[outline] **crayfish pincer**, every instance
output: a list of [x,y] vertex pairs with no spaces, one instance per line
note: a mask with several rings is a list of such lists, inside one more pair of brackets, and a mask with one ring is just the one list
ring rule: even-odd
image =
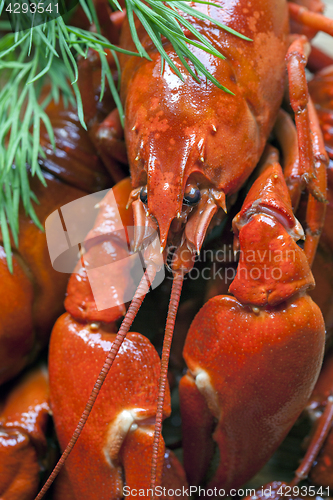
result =
[[[253,185],[238,216],[233,221],[240,248],[240,258],[237,274],[230,288],[234,296],[218,296],[208,301],[196,316],[189,330],[184,350],[188,371],[180,385],[182,411],[185,466],[190,484],[200,483],[207,472],[208,456],[213,454],[215,440],[219,448],[220,462],[208,487],[234,488],[243,484],[261,468],[284,438],[305,406],[319,373],[324,352],[325,326],[320,310],[305,291],[313,287],[314,281],[304,252],[294,241],[301,236],[299,224],[293,216],[289,196],[280,166],[274,163],[268,166],[262,176]],[[199,419],[193,408],[204,408]],[[196,454],[195,449],[206,449],[205,454]]]

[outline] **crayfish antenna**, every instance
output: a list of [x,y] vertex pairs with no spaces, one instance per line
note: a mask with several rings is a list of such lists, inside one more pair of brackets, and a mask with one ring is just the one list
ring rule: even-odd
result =
[[138,286],[133,298],[110,350],[93,388],[81,417],[73,434],[67,446],[46,482],[37,496],[34,500],[41,500],[44,496],[61,470],[79,437],[90,414],[102,386],[109,371],[128,332],[155,277],[156,273],[156,267],[151,263],[147,268]]
[[164,402],[170,352],[176,317],[178,309],[183,282],[183,273],[177,272],[174,278],[172,288],[166,324],[161,363],[161,369],[159,383],[159,388],[155,426],[153,449],[152,455],[151,480],[152,500],[153,500],[155,496],[154,492],[157,484],[157,477],[161,468],[158,462],[160,441],[162,427],[163,411]]

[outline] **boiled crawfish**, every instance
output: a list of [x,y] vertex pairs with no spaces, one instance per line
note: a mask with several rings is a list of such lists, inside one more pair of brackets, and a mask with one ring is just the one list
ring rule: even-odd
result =
[[[68,279],[67,275],[57,273],[52,267],[49,257],[44,233],[31,222],[22,209],[19,220],[20,229],[19,248],[14,250],[13,261],[14,270],[12,275],[8,270],[5,253],[0,235],[0,274],[2,286],[2,309],[0,329],[0,383],[7,381],[17,374],[28,364],[34,360],[42,348],[46,346],[54,322],[63,309],[63,299]],[[36,178],[32,179],[32,187],[40,202],[35,209],[38,217],[43,224],[49,214],[63,203],[67,203],[91,191],[111,186],[112,182],[108,176],[85,132],[80,125],[73,109],[65,110],[62,104],[58,105],[53,103],[48,106],[47,112],[55,129],[57,150],[53,151],[45,129],[41,130],[41,144],[46,152],[46,158],[42,162],[48,187],[47,191]]]
[[[324,348],[325,326],[320,312],[305,291],[315,285],[308,262],[312,262],[324,216],[326,157],[314,111],[308,101],[304,68],[309,47],[305,37],[295,37],[289,46],[288,3],[269,4],[260,0],[253,11],[251,5],[240,2],[222,2],[223,9],[204,6],[209,14],[251,38],[253,42],[238,40],[236,44],[234,36],[207,25],[205,21],[195,21],[199,31],[208,30],[214,45],[229,55],[227,61],[218,61],[210,55],[197,54],[218,80],[232,91],[235,96],[223,93],[208,82],[198,83],[179,66],[185,82],[180,82],[167,65],[161,70],[160,58],[153,49],[142,27],[138,26],[139,35],[152,60],[148,62],[132,58],[123,60],[122,92],[126,111],[125,133],[133,187],[131,195],[135,226],[158,228],[165,259],[169,256],[169,248],[175,245],[171,267],[175,276],[167,324],[167,338],[163,352],[155,431],[151,485],[160,484],[163,468],[164,446],[160,439],[160,426],[168,405],[164,398],[168,354],[183,277],[192,267],[195,254],[200,252],[208,228],[220,210],[228,210],[236,194],[257,165],[275,122],[277,137],[284,135],[279,130],[289,119],[282,116],[278,124],[277,117],[285,85],[285,56],[288,64],[291,105],[295,114],[299,146],[299,158],[295,156],[295,144],[291,146],[294,160],[285,171],[286,185],[276,150],[266,149],[260,170],[233,225],[236,241],[241,254],[237,275],[230,289],[234,296],[217,297],[209,301],[197,315],[190,329],[184,353],[190,370],[180,386],[188,405],[183,409],[184,439],[190,446],[185,466],[190,478],[191,460],[200,470],[199,481],[206,476],[206,465],[194,457],[194,440],[205,442],[212,429],[220,452],[220,464],[209,485],[230,489],[246,481],[271,455],[295,421],[310,395],[320,369]],[[144,293],[154,278],[155,270],[152,262],[128,311],[119,333],[113,342],[109,358],[78,428],[65,454],[73,447],[107,371],[122,348],[120,339],[125,337]],[[136,413],[112,449],[112,441],[98,441],[100,461],[105,460],[105,446],[109,449],[106,459],[112,467],[123,461],[124,445],[136,447],[140,441],[138,425],[143,421]],[[303,230],[294,216],[303,187],[309,191],[308,230],[304,253],[295,242],[303,237]],[[61,395],[68,383],[67,379],[55,382],[58,365],[65,371],[67,363],[55,342],[50,361],[53,380],[54,401],[61,406]],[[83,261],[84,268],[95,253],[106,254],[109,237],[102,228],[108,216],[105,202],[95,231],[98,243],[90,247]],[[101,336],[105,327],[89,323],[90,332],[81,333],[81,325],[67,317],[61,319],[55,330],[92,340],[91,329]],[[74,489],[81,460],[73,455],[66,469],[67,488]],[[274,279],[272,261],[266,255],[282,248],[287,251],[279,265],[281,274],[279,283]],[[271,272],[267,279],[261,271],[255,279],[250,271],[263,268],[259,253],[254,261],[249,260],[250,252],[259,248],[264,252],[264,263]],[[69,425],[68,418],[77,419],[73,409],[70,416],[59,414],[55,421],[59,433]],[[84,296],[91,295],[86,279],[76,282],[76,289]],[[146,489],[150,483],[144,462],[138,475]],[[191,409],[203,405],[206,418],[204,424]],[[119,416],[111,415],[106,433],[110,437]],[[79,322],[91,320],[90,310],[84,307],[84,315],[75,313]],[[92,424],[85,434],[85,442],[90,444],[95,434]],[[128,26],[124,25],[122,45],[129,48]],[[134,236],[136,249],[145,241],[139,230]],[[177,65],[179,60],[166,42],[165,49]],[[213,442],[210,438],[204,461],[213,454]],[[99,315],[99,321],[110,322],[110,311]],[[115,495],[120,495],[121,479],[118,474]],[[78,485],[78,495],[86,495],[85,487]],[[242,415],[244,404],[248,408],[251,418]],[[287,141],[281,138],[281,146],[287,150]],[[110,493],[97,490],[98,498]],[[102,389],[101,397],[106,398],[107,389]],[[78,396],[72,395],[72,406]],[[294,360],[295,349],[300,355]]]
[[[26,215],[21,207],[19,218],[19,248],[13,247],[13,273],[9,273],[4,249],[0,244],[1,310],[0,335],[0,383],[3,384],[18,374],[28,365],[35,361],[41,350],[46,348],[55,319],[63,312],[63,299],[69,275],[57,273],[50,262],[45,235]],[[48,447],[45,432],[49,432],[49,419],[47,409],[49,405],[47,369],[35,368],[35,375],[23,374],[23,380],[16,379],[1,386],[0,417],[1,439],[0,448],[1,462],[0,485],[0,496],[6,500],[33,498],[38,491],[41,469],[47,469],[46,460],[52,453],[46,452]],[[46,189],[35,177],[31,181],[32,187],[40,202],[34,207],[42,224],[50,214],[64,203],[69,203],[91,192],[112,186],[112,182],[100,160],[86,132],[80,125],[76,111],[62,103],[50,103],[46,110],[54,129],[56,149],[52,148],[45,128],[41,129],[40,142],[46,156],[40,160],[47,185]]]

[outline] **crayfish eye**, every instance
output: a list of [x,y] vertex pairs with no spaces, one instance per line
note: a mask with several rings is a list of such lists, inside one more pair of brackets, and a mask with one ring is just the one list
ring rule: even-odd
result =
[[194,206],[194,205],[198,204],[201,198],[201,194],[200,190],[194,187],[190,187],[192,188],[186,193],[185,194],[183,200],[183,204],[190,206]]
[[143,202],[141,203],[147,204],[148,199],[147,198],[147,186],[146,186],[142,187],[142,188],[140,192],[140,200]]

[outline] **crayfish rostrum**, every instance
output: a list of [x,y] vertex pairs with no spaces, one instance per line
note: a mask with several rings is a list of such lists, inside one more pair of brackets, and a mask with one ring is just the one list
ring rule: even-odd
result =
[[[325,345],[325,326],[321,311],[308,294],[315,284],[311,269],[325,215],[327,158],[315,109],[308,95],[305,68],[311,45],[304,34],[289,33],[292,19],[292,30],[323,30],[332,33],[332,24],[321,13],[321,2],[252,1],[218,1],[218,5],[192,4],[197,8],[251,39],[240,39],[205,20],[191,20],[227,58],[223,60],[194,48],[197,57],[232,94],[228,94],[200,76],[198,81],[184,69],[169,42],[164,40],[164,49],[182,73],[182,81],[159,56],[143,27],[137,22],[137,33],[151,60],[122,56],[121,93],[125,110],[125,137],[131,179],[117,184],[113,191],[118,204],[120,222],[109,208],[109,194],[101,203],[95,226],[87,238],[86,250],[70,279],[65,304],[67,313],[58,319],[52,334],[49,359],[51,403],[58,439],[65,454],[38,498],[42,497],[74,445],[55,488],[54,498],[122,498],[123,493],[140,489],[149,497],[159,485],[200,485],[229,491],[244,484],[263,466],[287,434],[308,401],[320,371]],[[183,280],[203,248],[212,227],[225,222],[233,211],[234,248],[238,254],[238,267],[228,291],[209,299],[197,313],[190,327],[184,347],[187,371],[180,383],[185,477],[179,462],[165,447],[161,432],[162,420],[171,413],[167,381],[169,352]],[[145,235],[157,230],[164,260],[172,272],[173,282],[161,362],[153,346],[141,333],[127,333],[161,264],[155,253],[150,254]],[[124,258],[124,248],[115,235],[120,224],[136,227],[130,244],[135,251],[141,249],[148,266],[126,314],[120,295],[132,278],[120,260],[116,273],[121,284],[114,308],[97,309],[88,278],[89,270]],[[115,109],[102,124],[93,121],[90,134],[103,160],[106,154],[123,157],[122,133]],[[128,23],[124,22],[119,42],[124,48],[133,49]],[[289,87],[289,100],[293,113],[280,109],[287,83]],[[80,422],[79,417],[96,379],[95,387]],[[215,453],[218,457],[214,471],[209,467]],[[125,315],[118,334],[115,322]],[[99,376],[106,350],[110,352]],[[246,183],[248,193],[239,193]],[[214,244],[224,245],[221,236]],[[298,212],[304,226],[296,219]],[[103,286],[109,286],[103,275]]]

